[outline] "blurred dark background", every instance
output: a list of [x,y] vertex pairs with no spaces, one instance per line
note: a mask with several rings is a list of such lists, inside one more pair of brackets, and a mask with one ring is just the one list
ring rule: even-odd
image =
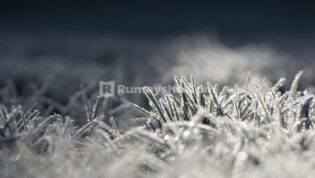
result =
[[241,41],[248,39],[261,39],[259,40],[286,37],[309,39],[314,37],[313,31],[315,27],[314,20],[315,14],[314,3],[305,1],[256,1],[252,2],[204,1],[189,1],[185,0],[161,1],[124,1],[120,0],[106,1],[96,0],[92,1],[80,0],[46,0],[42,1],[38,0],[21,1],[17,0],[1,0],[0,12],[1,32],[30,33],[36,34],[45,32],[102,34],[109,33],[140,37],[145,37],[168,36],[199,32],[206,33],[210,31],[215,32],[226,39],[233,39]]
[[95,81],[102,80],[107,81],[114,80],[118,83],[140,86],[171,83],[173,74],[192,74],[197,76],[200,81],[209,80],[229,84],[243,79],[245,73],[251,70],[256,75],[266,76],[273,82],[280,76],[291,78],[300,69],[306,70],[305,85],[315,83],[313,79],[314,55],[313,49],[315,45],[315,7],[313,2],[301,1],[263,1],[259,2],[197,1],[178,0],[170,1],[117,1],[51,0],[1,0],[0,6],[0,83],[3,87],[10,81],[16,85],[18,95],[27,96],[45,83],[50,83],[45,94],[61,102],[66,102],[67,98],[80,88],[81,83],[87,85]]

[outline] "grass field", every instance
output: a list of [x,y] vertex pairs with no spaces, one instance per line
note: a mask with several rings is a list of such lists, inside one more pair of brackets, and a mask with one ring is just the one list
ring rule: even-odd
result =
[[[281,78],[274,85],[263,80],[257,81],[250,75],[244,78],[244,85],[231,85],[224,87],[218,86],[210,81],[201,86],[197,85],[198,78],[174,77],[175,85],[180,88],[179,93],[157,95],[149,88],[144,86],[143,90],[150,108],[146,109],[123,98],[108,98],[97,95],[97,91],[87,87],[83,87],[69,99],[68,105],[61,105],[48,98],[42,97],[40,90],[28,97],[28,104],[32,101],[43,101],[30,106],[2,104],[0,108],[0,158],[1,177],[170,177],[231,177],[235,178],[254,177],[264,178],[271,177],[283,178],[294,177],[313,177],[315,162],[315,148],[313,124],[314,120],[314,96],[306,90],[298,90],[302,72],[299,72],[292,81]],[[10,93],[13,85],[8,82],[5,89]],[[285,83],[290,85],[287,89],[283,87]]]

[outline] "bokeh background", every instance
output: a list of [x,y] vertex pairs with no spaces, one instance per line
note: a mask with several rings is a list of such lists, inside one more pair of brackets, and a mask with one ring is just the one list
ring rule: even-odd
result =
[[[0,8],[0,86],[15,85],[17,95],[26,96],[33,92],[35,88],[47,87],[44,94],[61,103],[66,103],[69,97],[80,89],[80,84],[88,85],[99,80],[108,81],[113,80],[120,84],[139,86],[165,84],[171,83],[174,75],[194,75],[198,82],[209,81],[232,85],[238,82],[245,82],[249,71],[255,76],[268,78],[270,82],[274,82],[280,77],[286,77],[290,79],[302,68],[305,72],[303,78],[302,86],[311,86],[315,83],[314,76],[315,16],[315,5],[310,2],[279,1],[275,2],[244,2],[240,3],[223,1],[211,2],[178,0],[170,1],[120,1],[48,0],[43,1],[37,0],[20,1],[16,0],[1,0]],[[139,102],[138,96],[128,96],[131,101]],[[9,92],[3,89],[1,93]]]

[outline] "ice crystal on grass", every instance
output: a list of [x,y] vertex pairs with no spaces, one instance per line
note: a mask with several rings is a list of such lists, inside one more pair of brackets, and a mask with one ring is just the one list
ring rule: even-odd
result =
[[[283,91],[284,78],[280,79],[274,86],[265,87],[265,83],[253,83],[249,76],[245,87],[233,86],[220,87],[209,82],[204,86],[197,86],[194,78],[175,77],[175,81],[180,93],[157,96],[147,86],[143,89],[152,109],[146,109],[132,103],[128,104],[143,114],[140,118],[134,118],[130,115],[130,120],[141,121],[146,120],[146,123],[121,131],[117,125],[118,121],[116,117],[112,112],[118,110],[109,104],[111,98],[95,97],[89,97],[83,87],[80,96],[84,98],[81,103],[82,111],[86,113],[79,116],[84,118],[72,118],[67,113],[55,114],[46,116],[36,109],[36,105],[26,109],[20,105],[9,107],[0,105],[0,164],[2,177],[22,176],[27,177],[163,177],[231,177],[235,178],[248,177],[310,177],[314,176],[315,156],[314,108],[313,95],[307,91],[299,92],[298,87],[301,71],[295,78],[289,91]],[[124,106],[119,112],[125,112]],[[129,102],[123,101],[123,106]]]

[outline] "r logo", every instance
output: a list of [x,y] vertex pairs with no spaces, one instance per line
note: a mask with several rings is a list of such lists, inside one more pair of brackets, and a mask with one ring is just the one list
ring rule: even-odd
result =
[[99,83],[99,95],[102,96],[107,97],[111,97],[115,95],[115,83],[116,82],[112,81],[107,82],[101,81]]

